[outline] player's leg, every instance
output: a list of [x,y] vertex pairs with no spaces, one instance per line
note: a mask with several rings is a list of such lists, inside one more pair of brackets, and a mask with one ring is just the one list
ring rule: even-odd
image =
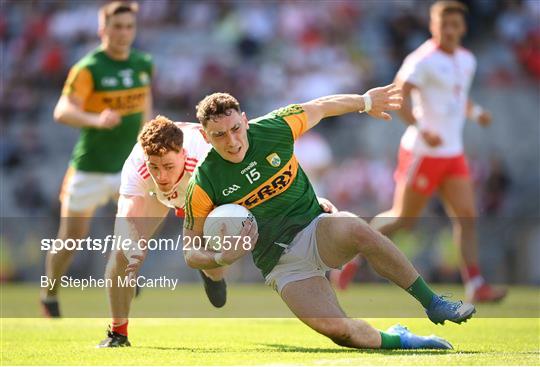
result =
[[[396,187],[394,193],[393,204],[391,209],[385,212],[379,214],[370,222],[371,226],[378,230],[386,236],[391,236],[399,230],[412,228],[429,200],[433,189],[433,184],[429,184],[425,180],[431,166],[431,162],[429,158],[421,158],[413,159],[411,154],[400,150],[398,159],[399,163],[395,173]],[[341,270],[332,270],[331,275],[332,283],[340,289],[346,289],[354,277],[359,267],[359,258],[355,258],[344,265]]]
[[[111,253],[106,267],[105,278],[111,280],[112,286],[108,288],[108,294],[112,320],[111,328],[106,339],[104,339],[97,347],[116,347],[129,346],[130,344],[127,338],[128,334],[128,320],[131,303],[135,294],[135,287],[124,287],[119,284],[118,279],[123,279],[126,275],[125,271],[129,262],[126,256],[122,250],[115,250]],[[129,218],[121,217],[117,217],[115,221],[115,236],[130,237],[126,233],[130,225],[134,225],[142,238],[151,238],[165,218],[170,209],[153,199],[146,202],[145,217]],[[128,201],[124,196],[120,196],[118,200],[118,213],[126,213],[125,205],[128,205]]]
[[[60,196],[61,205],[60,224],[57,238],[63,241],[70,239],[81,239],[87,237],[91,220],[97,207],[105,204],[109,198],[107,182],[107,175],[89,173],[77,171],[71,167],[67,170],[62,186]],[[51,289],[44,289],[41,294],[42,306],[46,315],[59,318],[60,314],[57,298],[59,279],[65,274],[73,258],[74,251],[63,249],[55,253],[48,252],[46,256],[45,269],[46,276],[56,280],[56,286]]]
[[419,275],[401,251],[387,238],[352,213],[340,212],[320,218],[316,232],[319,255],[324,263],[331,268],[337,268],[359,254],[365,257],[376,272],[382,276],[392,281],[403,288],[410,286]]
[[[95,205],[90,201],[77,199],[77,192],[74,192],[73,185],[73,179],[81,180],[81,177],[75,177],[77,174],[71,167],[66,174],[62,187],[60,197],[61,205],[59,230],[56,238],[64,242],[67,239],[81,239],[87,237],[89,230],[90,222],[95,210]],[[50,250],[46,255],[45,264],[45,274],[50,280],[54,280],[54,286],[50,288],[42,289],[41,294],[41,304],[44,314],[49,317],[60,317],[61,314],[57,296],[61,277],[66,273],[72,261],[75,251],[63,248],[57,251]]]
[[303,322],[311,328],[329,338],[337,344],[345,347],[379,349],[430,348],[451,349],[451,345],[443,339],[435,337],[419,337],[407,331],[381,332],[365,321],[348,318],[340,307],[333,290],[328,281],[324,277],[316,276],[307,279],[291,282],[285,285],[281,292],[281,297],[295,315]]
[[322,263],[331,268],[337,268],[357,255],[362,255],[379,275],[390,280],[408,292],[419,301],[426,310],[429,318],[436,323],[444,323],[445,319],[459,323],[471,317],[475,310],[471,304],[462,304],[448,301],[436,295],[425,282],[402,252],[386,237],[371,227],[364,221],[350,213],[340,212],[320,218],[316,230],[317,249]]
[[478,257],[478,243],[476,226],[477,212],[475,206],[475,199],[473,185],[468,176],[453,176],[444,180],[440,187],[440,194],[445,206],[448,216],[452,220],[454,240],[460,254],[462,262],[462,277],[465,283],[467,298],[472,301],[477,302],[484,302],[497,301],[503,298],[506,294],[505,290],[493,288],[487,285],[480,272]]
[[[57,239],[63,240],[70,239],[79,239],[84,238],[88,235],[90,223],[94,210],[78,211],[69,210],[66,204],[62,203],[61,208],[61,216]],[[49,251],[46,256],[45,275],[50,279],[57,280],[54,287],[48,289],[44,289],[42,294],[45,298],[56,297],[58,292],[58,286],[60,277],[65,274],[71,263],[74,254],[74,250],[67,250],[63,248],[57,252]]]
[[383,234],[390,237],[396,233],[399,229],[411,229],[426,206],[431,196],[431,193],[421,192],[408,182],[404,180],[397,182],[395,189],[392,208],[388,211],[381,213],[374,217],[369,224]]

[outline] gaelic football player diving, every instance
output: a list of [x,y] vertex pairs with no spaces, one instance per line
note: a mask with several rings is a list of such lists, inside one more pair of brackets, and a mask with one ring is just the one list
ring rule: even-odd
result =
[[[262,272],[267,284],[274,288],[294,314],[307,325],[340,345],[355,348],[411,349],[424,348],[452,349],[450,342],[435,336],[417,336],[399,324],[386,331],[379,331],[365,321],[348,318],[340,306],[329,282],[325,277],[325,272],[341,266],[359,254],[363,255],[376,271],[408,292],[423,306],[430,320],[435,323],[443,323],[448,320],[459,324],[473,316],[474,305],[451,301],[434,293],[399,249],[388,239],[355,215],[347,212],[322,213],[312,186],[293,154],[294,141],[324,118],[356,112],[368,112],[372,117],[388,120],[392,117],[385,111],[398,110],[401,106],[400,90],[393,85],[372,89],[363,95],[332,95],[279,109],[249,122],[235,97],[225,93],[215,93],[204,98],[197,106],[197,118],[202,123],[204,137],[213,147],[192,177],[187,193],[185,210],[184,237],[187,243],[193,243],[193,238],[203,235],[203,225],[206,217],[214,207],[229,203],[239,204],[249,209],[256,218],[257,224],[246,221],[240,235],[252,244],[250,249],[240,246],[218,252],[189,248],[184,252],[187,265],[197,269],[212,269],[231,264],[251,252],[256,265]],[[222,190],[235,184],[241,188],[227,196],[222,195]]]

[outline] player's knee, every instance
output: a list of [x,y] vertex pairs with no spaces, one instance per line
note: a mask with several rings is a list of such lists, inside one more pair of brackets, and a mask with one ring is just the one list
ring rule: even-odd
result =
[[350,226],[350,238],[352,238],[357,249],[361,252],[367,252],[371,250],[378,245],[377,237],[382,235],[363,220],[360,219]]

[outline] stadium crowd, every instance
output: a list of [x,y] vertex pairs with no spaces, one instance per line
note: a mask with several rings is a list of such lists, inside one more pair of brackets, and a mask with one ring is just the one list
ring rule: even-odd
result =
[[[155,111],[179,120],[195,121],[194,105],[205,95],[214,91],[227,91],[238,97],[249,116],[253,117],[292,101],[304,101],[327,94],[360,91],[390,81],[406,55],[428,37],[427,18],[429,2],[409,0],[389,1],[318,1],[315,7],[304,1],[204,1],[145,0],[140,3],[138,39],[135,46],[153,55],[156,71],[153,87]],[[2,44],[0,107],[2,182],[2,215],[58,215],[57,192],[75,135],[52,121],[52,109],[70,65],[97,45],[97,21],[95,15],[102,1],[50,1],[6,0],[0,15],[0,37]],[[324,123],[299,143],[298,154],[316,181],[316,189],[340,207],[369,217],[390,206],[393,187],[392,175],[400,128],[390,129],[393,135],[381,142],[379,129],[369,138],[372,130],[364,116],[356,125]],[[493,89],[538,93],[537,84],[540,80],[540,2],[533,0],[481,1],[467,1],[470,8],[470,31],[466,43],[478,55],[479,65],[473,91],[485,98]],[[538,156],[523,148],[502,154],[505,144],[490,143],[484,150],[474,148],[471,155],[473,171],[479,193],[481,215],[502,216],[507,215],[538,216],[538,201],[526,199],[524,195],[538,195],[538,177],[523,177],[521,166],[538,165]],[[534,96],[520,105],[529,110],[528,121],[518,122],[526,129],[539,129]],[[343,136],[364,138],[358,144],[340,143]],[[490,138],[501,141],[507,137],[504,129]],[[494,105],[495,116],[503,113]],[[495,124],[511,123],[495,119]]]

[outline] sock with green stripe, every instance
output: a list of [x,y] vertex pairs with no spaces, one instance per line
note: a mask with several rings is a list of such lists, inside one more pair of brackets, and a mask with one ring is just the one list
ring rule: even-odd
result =
[[410,294],[421,303],[424,308],[428,308],[432,300],[433,296],[436,295],[423,279],[420,275],[412,285],[405,289]]
[[381,335],[381,349],[402,349],[401,337],[399,335],[386,333],[382,331],[379,331]]

